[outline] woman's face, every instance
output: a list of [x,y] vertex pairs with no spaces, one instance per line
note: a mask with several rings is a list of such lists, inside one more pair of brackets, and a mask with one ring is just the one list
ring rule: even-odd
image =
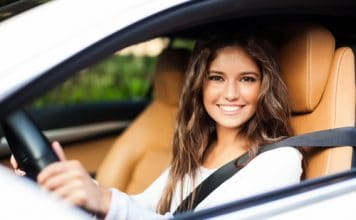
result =
[[203,103],[207,112],[215,122],[217,127],[235,128],[237,129],[251,118],[255,114],[261,86],[261,74],[257,65],[251,57],[240,47],[234,47],[225,47],[218,50],[216,58],[212,61],[208,70],[208,75],[203,87]]

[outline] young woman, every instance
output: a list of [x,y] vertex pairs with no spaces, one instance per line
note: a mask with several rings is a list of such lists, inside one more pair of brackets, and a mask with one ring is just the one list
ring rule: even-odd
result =
[[[292,134],[289,122],[290,113],[285,86],[280,76],[280,70],[271,46],[265,41],[252,35],[243,35],[228,34],[221,36],[214,36],[198,41],[191,58],[180,102],[180,108],[173,143],[173,159],[169,168],[142,194],[131,196],[114,189],[107,189],[99,186],[92,180],[79,162],[66,160],[48,166],[38,177],[38,181],[42,186],[74,204],[103,215],[108,219],[154,219],[171,217],[184,198],[194,191],[195,187],[222,165],[248,152],[250,161],[238,172],[215,190],[197,206],[196,210],[205,208],[287,185],[299,182],[302,172],[301,160],[302,156],[299,151],[291,147],[284,147],[258,154],[259,147],[279,140]],[[63,159],[63,153],[58,143],[53,143],[54,147]]]

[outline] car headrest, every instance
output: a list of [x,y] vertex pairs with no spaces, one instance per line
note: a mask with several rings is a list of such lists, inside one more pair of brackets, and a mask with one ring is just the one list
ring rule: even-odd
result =
[[154,75],[154,91],[155,99],[159,100],[167,104],[172,105],[178,105],[182,87],[183,85],[184,77],[189,58],[189,51],[184,49],[167,49],[162,52],[158,58],[156,67],[156,71]]
[[288,30],[286,41],[283,44],[280,51],[280,57],[282,77],[288,89],[290,105],[293,113],[305,113],[312,112],[318,104],[325,88],[334,54],[335,46],[335,41],[333,35],[325,28],[319,25],[297,25]]

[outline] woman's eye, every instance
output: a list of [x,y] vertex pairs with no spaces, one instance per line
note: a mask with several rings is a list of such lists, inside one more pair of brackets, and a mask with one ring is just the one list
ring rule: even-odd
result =
[[255,82],[256,80],[256,78],[247,76],[243,77],[241,79],[242,82]]
[[224,79],[220,76],[214,75],[210,76],[208,76],[208,79],[214,81],[221,81]]

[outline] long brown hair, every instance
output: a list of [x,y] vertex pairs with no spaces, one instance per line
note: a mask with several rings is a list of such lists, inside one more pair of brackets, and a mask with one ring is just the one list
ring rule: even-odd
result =
[[[210,143],[216,138],[215,129],[215,124],[204,109],[202,89],[211,63],[216,57],[219,49],[229,46],[237,46],[243,48],[251,57],[256,63],[260,69],[262,77],[261,90],[259,97],[257,110],[253,117],[240,128],[239,135],[245,137],[249,142],[248,151],[251,159],[255,157],[259,146],[274,142],[281,138],[292,135],[292,131],[290,123],[290,112],[287,97],[287,91],[280,75],[280,69],[275,53],[271,44],[264,39],[258,37],[254,34],[237,35],[235,34],[228,34],[221,36],[212,36],[208,38],[199,40],[193,52],[188,66],[185,83],[182,92],[173,143],[173,156],[168,181],[158,205],[157,211],[162,214],[170,210],[172,199],[176,188],[180,183],[181,200],[183,200],[183,194],[184,180],[187,176],[194,182],[196,169],[203,164],[204,155]],[[193,198],[195,193],[193,190]]]

